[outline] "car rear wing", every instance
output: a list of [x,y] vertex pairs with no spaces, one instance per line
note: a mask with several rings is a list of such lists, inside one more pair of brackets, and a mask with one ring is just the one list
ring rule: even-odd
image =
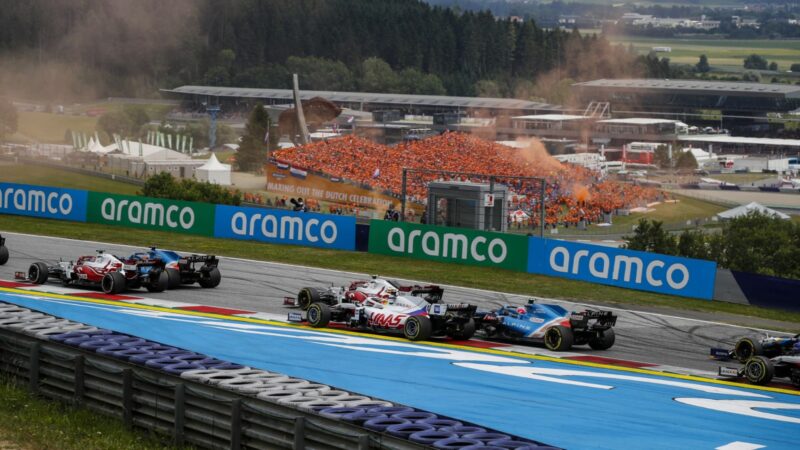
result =
[[186,256],[181,257],[178,262],[181,265],[185,264],[204,263],[207,265],[214,266],[218,266],[218,260],[215,255],[196,255],[192,255]]
[[589,321],[594,320],[595,322],[592,328],[609,328],[615,326],[617,318],[611,311],[604,311],[587,310],[580,312],[574,312],[569,315],[570,324],[573,329],[584,329],[589,327]]

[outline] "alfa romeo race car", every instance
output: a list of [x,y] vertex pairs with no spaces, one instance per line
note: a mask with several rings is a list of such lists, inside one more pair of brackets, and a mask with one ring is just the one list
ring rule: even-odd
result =
[[49,265],[44,262],[36,262],[31,265],[27,272],[15,272],[15,278],[28,280],[36,284],[43,284],[53,278],[60,280],[64,285],[91,286],[99,286],[106,294],[117,294],[127,289],[134,289],[144,286],[149,292],[162,292],[168,287],[168,277],[163,261],[159,260],[144,261],[124,259],[115,256],[98,249],[96,255],[79,257],[76,262],[68,261],[60,261],[54,265]]
[[716,359],[723,360],[738,360],[744,364],[739,368],[723,366],[719,367],[718,372],[719,376],[724,377],[739,378],[744,377],[751,383],[761,385],[767,384],[774,378],[787,378],[796,387],[800,388],[800,334],[793,337],[767,337],[759,339],[743,338],[738,341],[732,350],[728,350],[716,348],[711,348],[711,356]]
[[[394,295],[372,296],[355,295],[349,288],[339,287],[326,290],[303,288],[320,300],[310,302],[305,312],[305,320],[313,327],[324,327],[333,322],[355,329],[382,332],[400,332],[408,339],[414,341],[426,340],[433,336],[447,336],[453,339],[466,340],[472,337],[475,331],[475,323],[472,318],[476,310],[476,306],[467,304],[432,304],[421,297],[398,293]],[[303,322],[303,313],[291,312],[288,319],[293,322]]]
[[[349,301],[362,302],[368,297],[374,297],[387,298],[399,295],[423,298],[427,302],[433,304],[440,302],[443,296],[443,289],[435,285],[402,285],[394,281],[375,276],[370,280],[353,281],[344,292],[343,296]],[[320,302],[332,305],[339,303],[338,289],[335,293],[329,289],[303,288],[298,294],[296,298],[287,297],[283,300],[285,305],[299,306],[303,310],[307,310],[313,302]]]
[[3,265],[8,261],[9,257],[9,252],[7,248],[6,246],[5,248],[5,238],[3,238],[1,234],[0,237],[0,265]]
[[221,274],[218,268],[219,260],[213,255],[196,255],[182,256],[175,252],[151,247],[149,251],[133,253],[127,260],[144,262],[158,260],[163,261],[165,269],[168,275],[170,289],[176,288],[183,284],[192,284],[197,283],[204,288],[213,288],[219,285],[221,280]]
[[525,306],[505,306],[495,310],[477,312],[474,317],[479,334],[486,339],[542,344],[549,350],[558,351],[568,350],[574,345],[588,344],[593,350],[604,350],[611,348],[616,340],[613,328],[618,318],[609,311],[585,310],[581,312],[570,312],[560,306],[551,304],[538,304],[531,298]]

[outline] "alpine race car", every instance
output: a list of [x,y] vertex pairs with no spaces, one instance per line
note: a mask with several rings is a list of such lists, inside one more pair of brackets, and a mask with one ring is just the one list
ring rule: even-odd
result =
[[[428,303],[434,304],[440,302],[443,296],[443,289],[435,285],[402,285],[394,281],[382,278],[375,275],[369,281],[352,281],[342,295],[349,301],[362,302],[368,297],[374,297],[387,298],[399,295],[417,297],[421,297]],[[322,289],[309,287],[301,289],[296,298],[285,297],[284,305],[298,306],[303,310],[307,310],[313,302],[319,302],[334,305],[339,303],[339,290]]]
[[107,294],[118,294],[127,289],[133,289],[144,287],[151,292],[160,292],[167,289],[169,280],[163,261],[159,260],[145,261],[122,259],[98,249],[96,255],[79,257],[76,262],[68,261],[60,261],[54,265],[49,265],[44,262],[36,262],[31,265],[27,272],[15,272],[15,278],[28,280],[36,284],[44,284],[50,279],[58,279],[66,286],[98,286]]
[[588,344],[594,350],[605,350],[611,348],[615,341],[614,328],[617,318],[609,311],[585,310],[581,312],[570,312],[558,305],[537,303],[531,298],[525,306],[505,306],[492,311],[480,311],[475,314],[474,318],[480,336],[487,339],[529,343],[544,344],[547,349],[554,351],[567,351],[574,345]]
[[[421,297],[403,294],[376,296],[350,295],[354,293],[349,288],[339,287],[326,290],[314,289],[309,291],[321,300],[311,302],[305,312],[307,323],[313,327],[324,327],[333,322],[355,329],[382,332],[400,332],[408,339],[414,341],[426,340],[433,336],[447,336],[453,339],[462,340],[470,339],[475,334],[475,324],[473,317],[477,306],[466,304],[432,304]],[[289,322],[303,322],[303,313],[289,313]]]
[[718,372],[719,376],[724,377],[739,378],[743,377],[751,383],[759,385],[767,384],[774,378],[788,378],[794,386],[800,388],[800,334],[790,338],[766,337],[761,339],[743,338],[738,341],[732,350],[711,348],[711,356],[716,359],[727,360],[736,359],[744,364],[739,368],[723,366],[719,367]]
[[3,265],[8,261],[9,257],[9,252],[7,248],[6,246],[5,248],[5,238],[3,238],[1,234],[0,237],[0,265]]
[[219,285],[221,281],[221,274],[218,267],[219,261],[214,255],[196,255],[182,256],[175,252],[151,247],[149,251],[133,253],[128,259],[142,262],[157,260],[163,261],[169,280],[169,288],[174,289],[183,284],[192,284],[197,283],[204,288],[213,288]]

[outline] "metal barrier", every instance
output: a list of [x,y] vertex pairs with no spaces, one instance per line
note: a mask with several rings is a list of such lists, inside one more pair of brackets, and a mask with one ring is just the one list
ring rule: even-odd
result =
[[143,428],[172,437],[175,443],[214,449],[291,449],[295,450],[370,449],[403,450],[430,448],[348,423],[297,410],[293,408],[187,380],[158,371],[55,342],[47,341],[5,329],[0,329],[0,373],[12,376],[27,384],[30,390],[42,396],[81,406],[123,420],[127,426]]

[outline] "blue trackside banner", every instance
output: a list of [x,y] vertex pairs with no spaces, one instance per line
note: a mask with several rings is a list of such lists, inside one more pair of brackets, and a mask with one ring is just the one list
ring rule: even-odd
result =
[[0,213],[5,214],[21,215],[82,222],[86,222],[88,192],[81,190],[10,183],[0,183]]
[[716,262],[699,260],[631,250],[558,240],[529,237],[529,245],[528,272],[620,287],[702,299],[711,300],[713,295],[716,272]]
[[214,237],[228,238],[285,244],[289,244],[347,250],[355,250],[356,217],[297,212],[272,209],[217,205],[216,209]]

